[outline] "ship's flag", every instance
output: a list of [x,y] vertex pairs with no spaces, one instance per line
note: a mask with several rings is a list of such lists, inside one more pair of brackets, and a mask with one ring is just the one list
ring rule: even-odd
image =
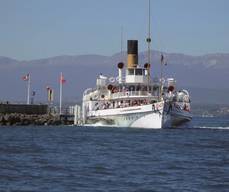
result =
[[60,84],[62,84],[66,83],[66,81],[62,73],[61,72],[60,79]]
[[28,74],[24,76],[23,75],[22,80],[27,81],[29,80],[30,76],[30,74]]
[[48,101],[53,101],[54,96],[53,95],[53,89],[49,89],[48,94]]
[[167,65],[167,62],[166,62],[163,54],[161,54],[161,64],[163,65]]
[[51,102],[54,100],[54,91],[51,87],[47,86],[46,89],[47,89],[48,97],[48,101]]
[[161,64],[165,63],[164,62],[164,56],[165,55],[161,54]]

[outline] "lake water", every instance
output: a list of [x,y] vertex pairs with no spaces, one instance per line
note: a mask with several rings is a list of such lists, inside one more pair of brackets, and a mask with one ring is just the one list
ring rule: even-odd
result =
[[54,127],[0,127],[0,191],[31,192],[39,191],[70,192],[81,191],[92,192],[96,191],[100,192],[113,191],[137,191],[141,192],[148,191],[213,191],[229,191],[229,119],[223,118],[207,118],[195,117],[192,122],[183,129],[165,129],[151,130],[141,129],[119,128],[67,127],[62,126]]

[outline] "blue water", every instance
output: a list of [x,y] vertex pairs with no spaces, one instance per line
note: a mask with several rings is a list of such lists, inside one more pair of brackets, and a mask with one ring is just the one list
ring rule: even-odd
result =
[[191,124],[184,129],[172,129],[152,130],[120,128],[108,128],[56,127],[0,127],[0,191],[30,192],[41,191],[67,192],[84,191],[88,192],[125,191],[137,192],[156,191],[213,191],[229,191],[229,119],[221,118],[194,118]]

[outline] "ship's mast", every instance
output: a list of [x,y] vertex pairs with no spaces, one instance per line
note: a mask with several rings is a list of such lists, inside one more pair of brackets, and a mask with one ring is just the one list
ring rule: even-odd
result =
[[120,41],[121,45],[121,62],[124,62],[124,58],[123,49],[123,26],[121,26],[121,43]]
[[148,3],[148,36],[146,40],[146,41],[148,45],[148,62],[147,60],[148,64],[147,66],[148,82],[148,88],[149,90],[150,78],[150,71],[151,55],[151,11],[150,7],[151,5],[151,1],[149,0]]
[[160,101],[162,99],[163,87],[163,70],[164,60],[164,56],[165,55],[161,54],[160,65]]

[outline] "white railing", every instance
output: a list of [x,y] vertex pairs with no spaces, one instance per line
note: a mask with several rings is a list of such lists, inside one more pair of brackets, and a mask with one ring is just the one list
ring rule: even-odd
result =
[[147,96],[151,96],[151,94],[149,92],[145,91],[127,91],[125,92],[121,92],[113,93],[111,96],[112,99],[120,98],[125,97],[140,97]]

